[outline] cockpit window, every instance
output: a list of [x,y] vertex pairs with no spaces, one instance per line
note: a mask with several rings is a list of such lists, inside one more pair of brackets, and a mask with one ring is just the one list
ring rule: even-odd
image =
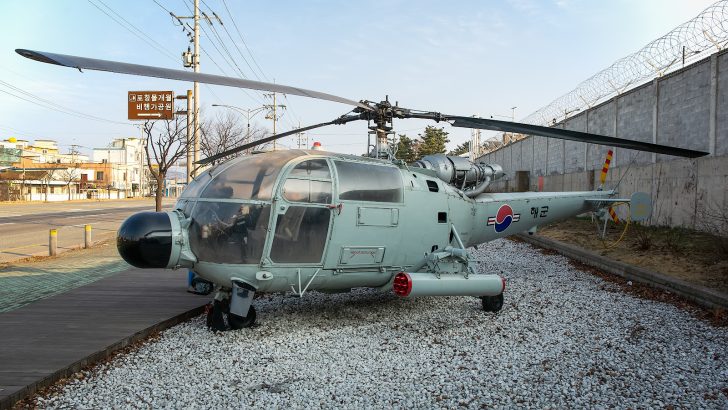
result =
[[274,152],[237,158],[234,163],[214,176],[200,196],[206,198],[243,199],[258,200],[271,200],[274,183],[282,167],[290,160],[301,155],[301,151],[278,151]]
[[325,159],[315,159],[302,162],[294,167],[288,176],[283,188],[283,197],[290,202],[319,203],[327,204],[331,203],[332,197],[332,189],[331,176],[328,164]]
[[336,168],[339,182],[339,199],[344,200],[372,201],[377,202],[402,202],[402,196],[403,186],[401,174],[398,168],[355,162],[351,162],[335,161]]
[[325,159],[315,159],[302,162],[295,166],[289,175],[289,177],[299,177],[319,179],[330,179],[330,172],[328,164]]
[[256,264],[260,262],[267,231],[271,205],[258,205],[227,202],[215,202],[199,201],[192,214],[192,223],[190,227],[190,247],[200,261],[219,263],[248,264]]
[[200,191],[204,188],[207,183],[211,178],[210,172],[203,172],[197,177],[189,183],[180,196],[182,198],[193,198],[199,196]]

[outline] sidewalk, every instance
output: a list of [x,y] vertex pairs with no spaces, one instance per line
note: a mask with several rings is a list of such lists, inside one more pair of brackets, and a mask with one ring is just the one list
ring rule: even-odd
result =
[[113,352],[201,313],[209,298],[186,293],[186,270],[143,270],[130,267],[116,254],[116,245],[112,243],[85,250],[72,251],[54,258],[18,263],[0,271],[0,362],[0,409],[11,408],[16,402],[86,367],[110,356]]
[[[131,268],[128,264],[119,257],[114,241],[109,241],[89,249],[81,249],[69,251],[59,256],[43,258],[38,260],[13,263],[0,270],[0,312],[7,312],[24,306],[29,303],[68,291]],[[181,284],[184,279],[180,278]]]

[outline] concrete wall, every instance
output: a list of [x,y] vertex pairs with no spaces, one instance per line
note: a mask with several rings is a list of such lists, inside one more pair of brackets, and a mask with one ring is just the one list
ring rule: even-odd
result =
[[[700,228],[702,223],[702,209],[728,209],[728,52],[721,52],[623,93],[599,105],[577,113],[555,127],[711,152],[710,156],[691,160],[618,148],[614,150],[614,156],[607,180],[606,187],[614,187],[621,178],[619,190],[623,197],[640,190],[651,194],[654,203],[652,224]],[[516,171],[529,171],[531,190],[537,190],[539,177],[543,177],[544,191],[588,190],[599,185],[598,179],[609,147],[562,140],[531,136],[483,156],[480,161],[501,164],[508,174],[506,180],[514,178]],[[515,189],[515,182],[504,181],[493,183],[491,190]]]

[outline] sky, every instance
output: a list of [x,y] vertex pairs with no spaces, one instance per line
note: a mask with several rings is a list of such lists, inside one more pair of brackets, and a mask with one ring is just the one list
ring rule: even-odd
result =
[[[407,108],[507,119],[515,105],[515,119],[523,118],[567,92],[587,78],[695,16],[714,2],[701,0],[547,0],[459,1],[403,0],[372,1],[285,0],[273,1],[205,0],[200,3],[203,12],[217,15],[223,22],[202,23],[200,72],[248,78],[316,90],[356,100],[380,101],[386,96]],[[170,15],[191,16],[191,0],[0,0],[0,10],[5,17],[0,33],[0,139],[56,139],[63,153],[76,144],[85,152],[109,145],[114,138],[140,136],[139,122],[127,121],[127,90],[171,90],[183,95],[191,83],[65,68],[36,62],[17,55],[14,50],[21,48],[178,69],[182,69],[180,54],[190,46],[186,34]],[[295,96],[278,97],[287,108],[277,125],[278,132],[333,119],[351,110],[347,105]],[[309,131],[309,143],[320,141],[326,150],[356,154],[366,152],[366,123],[361,122]],[[271,103],[258,92],[215,86],[200,86],[200,101],[206,118],[227,110],[210,104],[226,104],[250,110]],[[396,120],[396,133],[416,137],[429,124],[444,126],[450,134],[450,150],[469,139],[471,131],[417,120]],[[272,128],[272,122],[259,115],[253,119],[254,126]],[[297,140],[289,136],[278,143],[296,148]],[[55,104],[39,103],[36,97]]]

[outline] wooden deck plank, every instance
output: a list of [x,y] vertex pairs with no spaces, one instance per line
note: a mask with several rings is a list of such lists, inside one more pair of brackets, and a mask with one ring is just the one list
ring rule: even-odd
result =
[[0,409],[9,408],[16,401],[54,382],[59,378],[77,371],[91,360],[98,361],[113,351],[162,327],[168,326],[200,312],[200,308],[209,301],[209,297],[196,296],[186,292],[186,271],[147,270],[131,269],[112,276],[49,298],[40,300],[18,309],[0,314]]

